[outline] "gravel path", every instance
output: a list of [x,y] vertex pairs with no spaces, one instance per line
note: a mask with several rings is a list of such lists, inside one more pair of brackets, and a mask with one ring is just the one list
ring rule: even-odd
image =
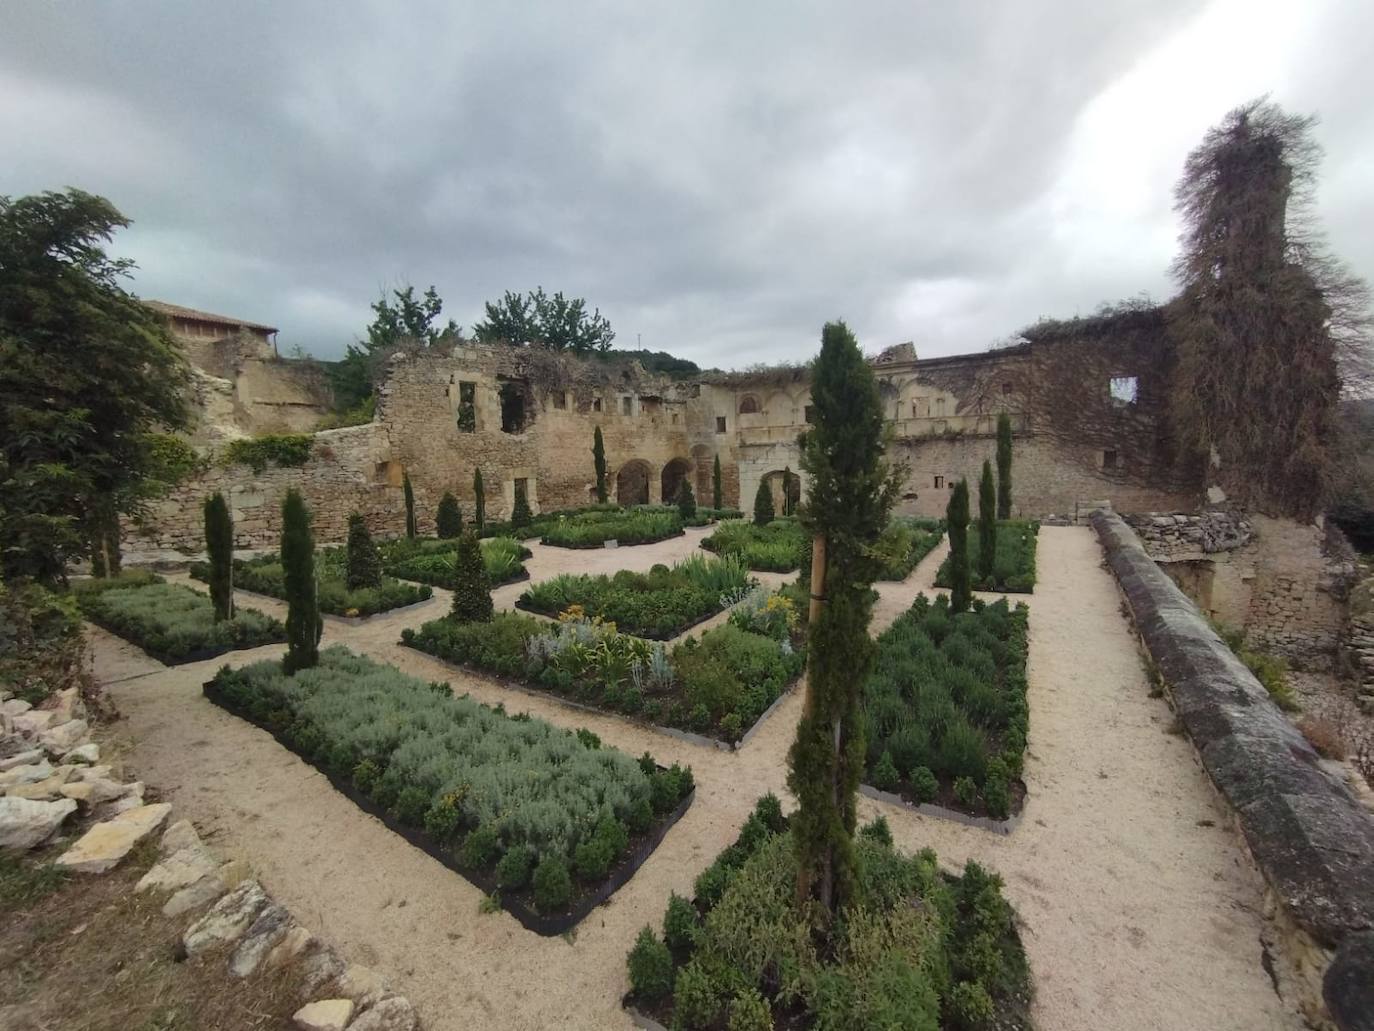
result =
[[[419,1008],[429,1029],[630,1027],[618,1004],[626,984],[623,959],[639,926],[659,922],[670,889],[689,895],[695,875],[732,839],[756,798],[768,789],[784,795],[785,760],[801,705],[800,691],[787,698],[739,754],[695,746],[615,718],[588,715],[456,670],[397,644],[400,629],[443,614],[448,592],[438,591],[429,604],[356,626],[327,619],[324,635],[425,678],[449,680],[456,690],[567,726],[587,726],[616,748],[692,764],[699,789],[695,803],[634,878],[566,938],[538,938],[503,913],[479,916],[480,892],[361,812],[270,737],[204,702],[199,687],[225,659],[168,669],[94,628],[97,674],[111,683],[133,767],[223,847],[252,858],[270,892],[354,960],[388,973]],[[1038,551],[1042,582],[1031,599],[1029,797],[1021,825],[1007,838],[863,799],[865,814],[885,812],[902,847],[933,846],[950,866],[974,857],[1000,871],[1019,913],[1036,986],[1035,1019],[1043,1030],[1155,1028],[1254,1031],[1302,1026],[1276,995],[1261,964],[1261,885],[1184,739],[1168,733],[1172,718],[1164,701],[1150,698],[1136,647],[1096,542],[1087,529],[1044,527]],[[694,551],[705,530],[689,530],[686,537],[634,548],[579,552],[535,546],[529,569],[536,580],[564,571],[599,572],[669,563]],[[944,553],[941,546],[902,584],[880,584],[874,631],[894,619],[931,581]],[[234,666],[283,652],[274,646],[227,656]],[[508,608],[524,587],[516,583],[494,592],[498,606]],[[281,614],[284,605],[244,594],[239,603]]]

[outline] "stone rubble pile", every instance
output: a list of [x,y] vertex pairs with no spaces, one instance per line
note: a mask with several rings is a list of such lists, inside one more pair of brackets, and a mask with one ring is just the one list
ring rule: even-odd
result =
[[1356,674],[1356,701],[1363,712],[1374,713],[1374,575],[1364,579],[1351,593],[1350,620],[1347,644]]
[[84,830],[54,862],[75,874],[99,875],[113,869],[139,845],[161,831],[159,858],[136,885],[136,892],[156,892],[165,898],[161,912],[170,918],[205,910],[182,934],[177,950],[188,958],[216,946],[229,947],[229,972],[239,978],[296,964],[304,1006],[294,1014],[293,1023],[301,1031],[415,1031],[419,1021],[409,1000],[395,994],[382,976],[367,968],[347,963],[266,893],[242,860],[223,862],[204,844],[189,820],[170,823],[171,804],[145,802],[142,782],[122,783],[100,759],[99,746],[92,741],[79,693],[74,689],[56,694],[41,710],[0,690],[0,849],[21,853],[56,841],[73,817]]
[[1127,515],[1124,520],[1137,532],[1149,555],[1157,560],[1174,560],[1187,556],[1199,556],[1234,550],[1243,546],[1253,538],[1252,525],[1238,513],[1215,510],[1198,513]]

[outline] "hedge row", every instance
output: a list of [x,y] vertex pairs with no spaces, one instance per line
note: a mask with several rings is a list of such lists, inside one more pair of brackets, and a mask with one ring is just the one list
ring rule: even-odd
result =
[[[367,616],[427,600],[433,595],[430,587],[404,583],[392,577],[384,577],[378,587],[348,589],[346,581],[344,548],[328,548],[317,552],[315,558],[318,588],[318,604],[321,612],[348,617]],[[268,555],[249,560],[234,559],[233,580],[234,588],[287,600],[284,570],[279,556]],[[209,583],[210,566],[205,562],[195,562],[190,567],[190,577]]]

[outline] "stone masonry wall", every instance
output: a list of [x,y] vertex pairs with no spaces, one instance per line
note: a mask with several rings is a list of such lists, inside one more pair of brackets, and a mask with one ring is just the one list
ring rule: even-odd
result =
[[1306,739],[1276,707],[1263,687],[1218,637],[1191,602],[1147,555],[1137,535],[1115,514],[1101,510],[1090,516],[1130,607],[1135,624],[1168,689],[1174,709],[1214,786],[1232,808],[1241,834],[1269,887],[1288,955],[1297,969],[1300,1001],[1309,1020],[1317,1026],[1367,1030],[1374,993],[1374,820],[1335,772],[1328,770]]

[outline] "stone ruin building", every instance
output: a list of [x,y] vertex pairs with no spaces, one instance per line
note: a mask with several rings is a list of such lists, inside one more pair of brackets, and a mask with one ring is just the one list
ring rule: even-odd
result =
[[[749,510],[760,482],[768,483],[781,510],[784,469],[801,475],[797,438],[808,422],[810,400],[805,365],[670,380],[611,355],[585,359],[539,349],[461,343],[451,348],[400,350],[387,362],[371,424],[317,432],[311,459],[302,467],[253,469],[216,460],[128,530],[130,550],[197,552],[203,548],[200,500],[220,490],[231,503],[239,547],[275,547],[284,490],[298,486],[312,507],[319,540],[342,541],[349,512],[361,511],[375,534],[403,532],[402,472],[413,482],[420,532],[432,532],[438,499],[451,490],[470,517],[474,469],[483,470],[488,518],[506,518],[521,484],[534,512],[580,507],[594,501],[593,427],[604,433],[610,499],[626,505],[671,502],[685,477],[702,505],[711,501],[713,460],[722,462],[724,504]],[[872,359],[893,435],[892,454],[908,468],[899,513],[942,517],[952,485],[963,477],[975,484],[984,460],[994,457],[998,414],[1008,412],[1014,430],[1014,517],[1078,522],[1104,503],[1131,519],[1155,557],[1208,615],[1246,630],[1257,645],[1314,668],[1328,667],[1342,635],[1352,564],[1348,547],[1317,527],[1232,510],[1197,470],[1182,469],[1172,450],[1165,415],[1167,380],[1162,309],[1138,306],[1102,316],[1040,324],[1010,347],[922,360],[911,343],[888,348]],[[192,439],[214,455],[226,440],[268,432],[307,432],[329,408],[328,386],[317,363],[277,358],[269,327],[164,305],[197,370],[201,419]]]

